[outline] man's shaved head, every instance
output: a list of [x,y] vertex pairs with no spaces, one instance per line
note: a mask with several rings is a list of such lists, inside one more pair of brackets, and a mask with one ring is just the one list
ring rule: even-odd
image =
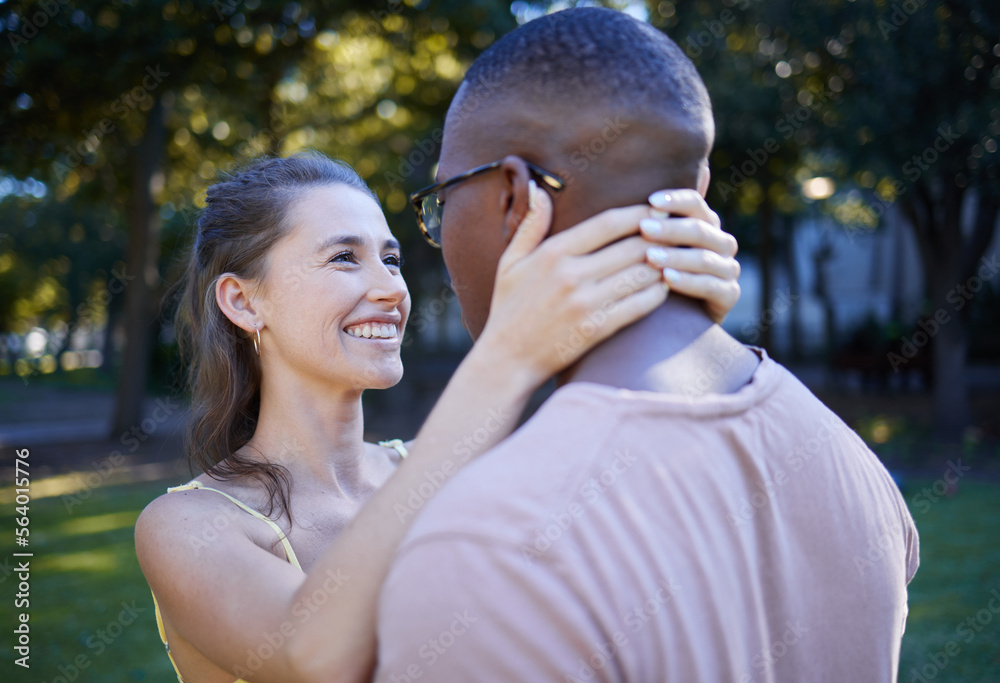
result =
[[[597,161],[597,169],[615,171],[622,162],[632,171],[657,169],[664,185],[696,187],[698,166],[706,160],[715,135],[709,96],[693,64],[673,41],[657,29],[623,13],[603,8],[576,8],[548,15],[530,22],[500,39],[472,64],[448,114],[453,133],[468,123],[476,128],[477,144],[489,147],[492,154],[519,154],[533,146],[537,155],[525,157],[540,163],[537,144],[544,141],[548,155],[564,157],[564,174],[585,173]],[[490,126],[488,133],[480,128],[484,114]]]
[[456,287],[467,326],[474,337],[482,330],[488,311],[498,259],[527,209],[530,174],[525,162],[531,162],[567,181],[565,188],[554,197],[553,234],[608,208],[645,203],[650,192],[670,188],[706,189],[709,177],[707,159],[715,135],[709,96],[693,64],[673,41],[656,29],[621,12],[600,8],[576,8],[548,15],[525,24],[496,42],[469,69],[447,115],[438,176],[442,181],[478,166],[504,160],[496,170],[460,183],[443,191],[442,242],[445,260]]

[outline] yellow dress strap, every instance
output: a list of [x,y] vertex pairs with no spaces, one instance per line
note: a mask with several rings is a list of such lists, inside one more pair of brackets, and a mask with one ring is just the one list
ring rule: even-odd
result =
[[166,653],[175,671],[179,683],[184,683],[178,667],[172,655],[167,639],[167,637],[158,602],[154,594],[152,594],[154,605],[154,610],[159,636],[165,648]]
[[405,459],[408,455],[408,451],[402,439],[392,439],[378,442],[378,445],[396,450],[402,459]]
[[222,495],[250,514],[269,525],[276,533],[284,549],[289,563],[301,570],[301,566],[286,536],[282,530],[274,521],[228,494],[220,490],[205,486],[200,482],[196,480],[187,484],[175,487],[171,487],[167,489],[168,493],[179,491],[198,489],[213,491]]

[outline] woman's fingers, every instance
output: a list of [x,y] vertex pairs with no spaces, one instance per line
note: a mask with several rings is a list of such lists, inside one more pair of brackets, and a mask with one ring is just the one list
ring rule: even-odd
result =
[[664,283],[661,270],[650,266],[645,263],[639,263],[624,268],[613,274],[594,283],[588,292],[588,296],[605,301],[613,301],[623,299],[654,284],[658,284],[663,289],[667,289],[666,283]]
[[577,258],[577,276],[581,282],[598,282],[603,288],[589,295],[602,300],[620,299],[647,286],[653,281],[660,280],[676,293],[705,301],[707,311],[714,322],[721,323],[740,297],[741,290],[737,280],[740,273],[740,265],[735,259],[722,257],[710,250],[652,246],[640,237],[624,240],[593,254]]
[[674,292],[704,301],[706,310],[714,322],[721,323],[739,299],[741,291],[737,280],[740,273],[739,263],[734,259],[739,245],[734,237],[722,231],[718,215],[709,208],[700,194],[692,190],[681,189],[653,193],[649,198],[650,204],[660,212],[652,219],[642,221],[640,228],[643,237],[666,246],[650,248],[646,261],[655,266],[664,268],[664,279]]
[[646,259],[649,264],[660,269],[671,268],[676,271],[707,274],[726,280],[737,280],[741,272],[740,263],[732,258],[725,258],[711,250],[695,248],[684,248],[661,246],[649,246],[646,250]]
[[704,300],[707,312],[714,322],[721,323],[729,312],[740,298],[741,290],[739,284],[735,280],[719,278],[711,275],[667,270],[665,278],[672,292],[693,298]]
[[577,312],[573,324],[562,328],[559,334],[552,338],[553,347],[558,353],[558,365],[560,369],[573,363],[595,346],[627,326],[638,321],[664,303],[670,290],[662,282],[661,272],[644,264],[636,264],[599,282],[593,282],[581,287],[573,293],[573,306]]
[[630,265],[648,262],[646,255],[647,250],[651,247],[650,242],[638,236],[628,237],[595,252],[576,257],[572,260],[576,275],[582,282],[600,280],[620,271]]
[[528,212],[518,226],[499,262],[498,269],[502,269],[520,260],[533,251],[542,243],[549,230],[553,211],[551,198],[537,187],[536,182],[532,179],[529,183],[529,207]]
[[571,229],[563,231],[549,238],[542,247],[562,254],[573,255],[589,254],[622,238],[634,234],[638,231],[640,221],[649,218],[651,210],[646,204],[606,210],[578,224]]
[[597,338],[598,342],[602,341],[623,328],[640,320],[663,304],[670,292],[657,277],[650,278],[651,284],[631,292],[627,295],[617,300],[614,305],[606,310],[607,322],[603,325]]
[[700,193],[692,189],[679,189],[658,191],[649,196],[648,200],[651,206],[663,213],[692,217],[704,220],[718,229],[721,228],[721,221],[718,215],[709,207]]
[[652,284],[637,290],[617,301],[616,305],[609,310],[609,335],[643,318],[664,303],[668,296],[670,291],[659,279],[651,278]]
[[[659,243],[709,249],[729,258],[736,255],[738,245],[734,237],[720,230],[720,218],[708,206],[696,190],[682,189],[654,193],[650,198],[655,208],[642,205],[607,210],[580,223],[571,230],[564,231],[546,240],[546,247],[565,254],[578,255],[591,253],[622,238],[635,233],[637,224],[646,238]],[[664,210],[669,211],[670,217],[662,215]]]
[[732,257],[736,254],[738,245],[735,238],[701,219],[682,217],[671,217],[666,219],[650,218],[641,220],[639,225],[642,235],[651,241],[678,246],[697,247],[710,250],[726,257]]
[[[575,257],[569,262],[562,264],[562,268],[571,268],[573,278],[580,282],[597,281],[608,277],[632,265],[644,262],[657,269],[710,276],[722,280],[724,286],[729,282],[735,284],[741,272],[740,264],[732,257],[724,257],[709,249],[651,245],[649,241],[639,236],[625,238],[593,253]],[[738,287],[709,287],[704,280],[699,280],[697,285],[692,286],[691,292],[705,291],[713,296],[720,291],[722,298],[718,304],[728,309],[734,303],[733,292],[738,296]]]

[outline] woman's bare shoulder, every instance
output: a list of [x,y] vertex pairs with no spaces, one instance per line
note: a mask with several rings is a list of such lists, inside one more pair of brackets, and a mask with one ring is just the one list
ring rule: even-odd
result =
[[164,560],[171,564],[178,560],[185,561],[196,555],[202,555],[207,548],[225,546],[244,540],[249,541],[242,517],[248,515],[218,492],[192,488],[162,494],[147,505],[137,520],[135,528],[136,553],[145,572],[147,565]]

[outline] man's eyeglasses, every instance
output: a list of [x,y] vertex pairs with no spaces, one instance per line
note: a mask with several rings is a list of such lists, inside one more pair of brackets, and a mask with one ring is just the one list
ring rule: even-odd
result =
[[[492,163],[477,167],[437,184],[428,187],[410,195],[410,202],[417,215],[418,225],[426,241],[435,248],[441,248],[441,224],[444,202],[440,200],[438,193],[448,187],[490,170],[500,167],[504,161],[497,161]],[[565,186],[565,181],[553,174],[531,163],[526,161],[526,165],[533,174],[554,192],[562,190]]]

